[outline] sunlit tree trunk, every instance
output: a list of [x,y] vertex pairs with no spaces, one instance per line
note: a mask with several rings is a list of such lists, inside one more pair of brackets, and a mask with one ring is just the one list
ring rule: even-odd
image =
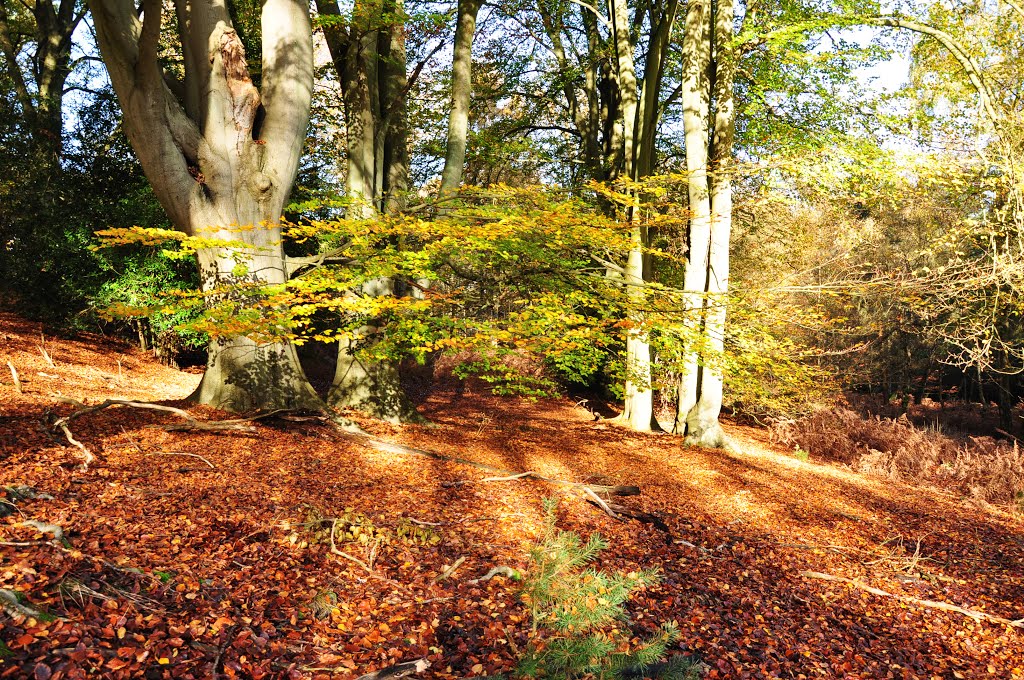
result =
[[[265,0],[262,9],[262,93],[252,84],[241,43],[223,3],[207,0],[175,0],[185,78],[179,82],[161,68],[159,57],[163,4],[160,0],[144,0],[141,18],[131,0],[90,0],[98,42],[123,111],[124,129],[156,194],[175,227],[190,234],[246,243],[243,248],[212,247],[198,253],[202,286],[211,299],[222,301],[238,285],[283,283],[285,267],[278,222],[294,181],[308,120],[313,80],[312,39],[307,3],[296,0]],[[211,345],[207,371],[192,399],[232,410],[318,407],[321,403],[303,374],[293,347],[285,342],[259,343],[245,337],[222,337]]]
[[[734,19],[734,0],[717,0],[714,30],[714,86],[712,94],[715,104],[710,157],[710,234],[705,285],[703,324],[704,348],[708,357],[722,357],[724,347],[729,271],[729,253],[732,219],[732,194],[731,171],[735,123],[734,80],[736,58],[733,45]],[[700,366],[697,401],[686,414],[686,432],[688,444],[721,448],[726,442],[719,421],[723,396],[723,378],[721,368],[713,361]]]
[[688,251],[684,277],[684,288],[687,292],[684,340],[692,345],[686,350],[678,388],[676,416],[673,432],[677,434],[685,434],[687,416],[698,400],[701,370],[696,344],[702,322],[710,245],[711,203],[708,182],[708,121],[711,93],[707,73],[710,59],[711,0],[690,0],[685,21],[682,97],[689,203]]
[[467,148],[469,110],[472,88],[472,44],[475,34],[477,17],[484,0],[458,0],[457,22],[454,40],[452,72],[451,101],[448,126],[445,161],[441,179],[440,193],[445,193],[457,190],[461,184]]
[[[631,246],[624,270],[624,280],[630,302],[632,327],[627,331],[626,346],[626,373],[624,410],[620,417],[622,422],[637,431],[650,431],[655,424],[653,412],[653,391],[651,383],[651,355],[647,334],[643,327],[642,305],[645,296],[644,265],[645,231],[633,208],[627,208]],[[627,177],[635,179],[638,91],[630,32],[629,13],[626,0],[609,0],[609,6],[623,125],[624,168]]]

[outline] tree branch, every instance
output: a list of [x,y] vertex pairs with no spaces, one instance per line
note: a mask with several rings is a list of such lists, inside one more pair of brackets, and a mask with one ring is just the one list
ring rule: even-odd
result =
[[1002,118],[994,108],[994,99],[985,81],[981,70],[970,55],[947,33],[932,26],[892,16],[880,16],[867,19],[867,23],[873,25],[904,29],[930,36],[936,40],[951,53],[966,74],[972,85],[978,93],[981,103],[993,125],[998,126]]
[[31,118],[35,113],[35,107],[23,76],[18,66],[17,57],[17,51],[12,37],[12,33],[6,8],[4,3],[0,2],[0,49],[3,53],[7,72],[13,83],[16,95],[25,115]]

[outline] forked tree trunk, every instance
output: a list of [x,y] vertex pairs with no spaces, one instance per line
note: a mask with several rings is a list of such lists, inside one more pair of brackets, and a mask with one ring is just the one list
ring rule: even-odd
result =
[[[226,295],[244,310],[249,302],[237,287],[281,283],[286,279],[279,220],[295,176],[309,115],[313,77],[311,29],[307,4],[301,0],[264,0],[262,11],[262,95],[249,77],[243,48],[224,4],[213,0],[174,0],[185,71],[181,82],[164,72],[159,61],[163,0],[144,0],[141,21],[131,0],[90,0],[100,48],[124,114],[124,129],[157,196],[175,227],[189,234],[228,241],[244,241],[244,247],[211,247],[198,253],[202,288],[212,302],[223,302]],[[322,406],[305,377],[293,348],[285,342],[261,344],[247,338],[225,336],[211,345],[207,372],[192,399],[235,411]]]
[[[406,56],[403,24],[393,21],[389,24],[381,24],[381,13],[365,0],[358,0],[352,14],[353,20],[346,26],[337,23],[325,29],[325,36],[342,89],[346,115],[348,158],[346,188],[349,199],[348,217],[356,219],[374,219],[382,212],[399,210],[408,182],[408,162],[406,108]],[[328,404],[334,408],[352,408],[379,419],[397,423],[421,420],[402,388],[396,366],[389,362],[371,361],[359,355],[361,345],[372,342],[377,329],[369,325],[357,331],[352,341],[340,344],[334,379],[328,395]],[[394,295],[394,282],[388,278],[365,282],[355,294],[377,297]],[[340,16],[341,12],[336,0],[316,0],[320,14]],[[387,2],[382,16],[399,17],[402,11],[400,2]]]

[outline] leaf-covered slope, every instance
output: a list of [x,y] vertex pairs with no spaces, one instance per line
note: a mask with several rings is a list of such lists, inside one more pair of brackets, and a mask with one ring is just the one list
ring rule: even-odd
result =
[[[710,677],[1024,677],[1024,631],[866,591],[848,583],[805,578],[807,570],[845,577],[902,597],[948,603],[1010,619],[1024,618],[1024,525],[1018,520],[932,490],[861,477],[840,468],[805,463],[773,452],[755,430],[730,428],[740,453],[685,449],[670,435],[637,435],[598,421],[568,401],[523,401],[494,397],[473,383],[441,382],[423,398],[421,409],[434,426],[363,425],[378,439],[511,470],[579,482],[640,485],[643,494],[617,501],[662,517],[670,533],[640,522],[617,522],[588,503],[577,489],[531,480],[482,481],[497,474],[470,465],[365,446],[317,421],[260,420],[255,432],[168,432],[155,426],[175,421],[174,415],[114,407],[72,421],[72,432],[99,457],[87,471],[80,471],[78,450],[46,429],[47,419],[73,411],[54,394],[94,404],[108,398],[181,399],[198,377],[165,368],[129,348],[91,335],[74,340],[44,339],[53,367],[39,352],[39,328],[7,315],[0,320],[0,485],[31,487],[35,496],[6,492],[8,514],[0,520],[0,587],[57,618],[0,613],[0,677],[345,677],[424,657],[432,664],[419,678],[462,678],[511,670],[528,643],[530,623],[514,582],[502,576],[474,583],[495,566],[525,567],[527,550],[542,529],[542,497],[562,494],[559,526],[585,534],[598,529],[610,542],[600,567],[624,572],[657,567],[664,578],[629,603],[635,632],[643,638],[665,620],[677,620],[683,638],[678,652],[703,658]],[[61,526],[66,544],[24,523],[29,519]],[[5,362],[16,365],[25,393],[16,393]],[[222,417],[209,409],[191,409],[201,419]]]

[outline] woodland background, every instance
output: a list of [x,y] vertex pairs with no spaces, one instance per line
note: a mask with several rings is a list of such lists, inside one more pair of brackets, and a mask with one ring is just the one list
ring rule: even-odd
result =
[[[75,677],[87,671],[179,677],[365,672],[422,657],[439,678],[498,673],[569,677],[705,673],[722,677],[1016,677],[1021,612],[1020,515],[1024,510],[1022,285],[1024,248],[1024,9],[1014,2],[643,2],[319,1],[1,0],[0,18],[0,284],[5,372],[0,426],[9,535],[4,538],[2,676]],[[573,537],[601,528],[614,569],[591,573],[593,622],[550,623],[582,606],[558,599],[581,586],[546,578],[545,554],[582,568],[597,550]],[[252,590],[259,561],[279,562],[277,595]],[[157,479],[138,484],[138,461],[155,455]],[[149,429],[174,419],[183,407],[185,435]],[[202,549],[226,541],[253,563]],[[620,485],[640,485],[643,500],[614,496]],[[896,631],[887,621],[898,608],[915,619]],[[613,665],[558,666],[566,655]],[[481,573],[448,582],[463,563]],[[811,640],[840,630],[827,651]],[[562,501],[546,515],[553,479]],[[614,625],[629,601],[632,628]],[[125,526],[141,541],[124,548]],[[103,496],[107,477],[119,500]]]

